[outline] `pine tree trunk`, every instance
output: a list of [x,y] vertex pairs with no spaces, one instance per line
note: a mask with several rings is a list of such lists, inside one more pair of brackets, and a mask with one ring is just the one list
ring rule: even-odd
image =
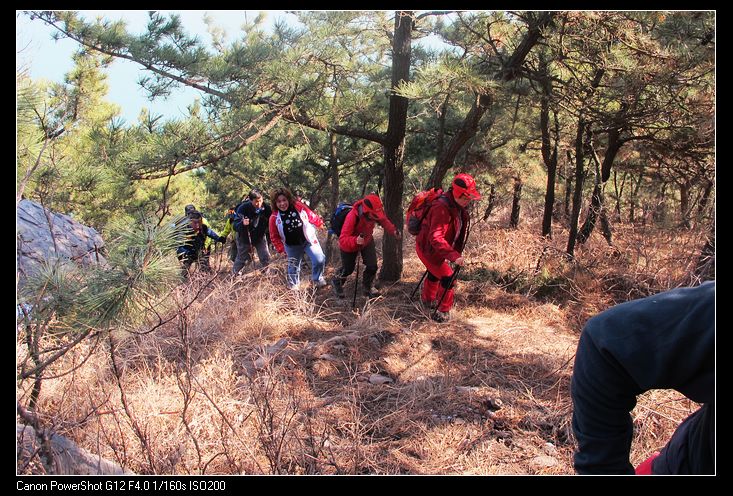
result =
[[523,184],[520,177],[516,177],[514,180],[514,187],[512,207],[511,215],[510,220],[510,227],[517,228],[519,223],[520,215],[520,209],[521,193]]
[[[330,175],[331,188],[330,197],[330,212],[334,211],[339,202],[339,185],[338,162],[336,142],[336,135],[330,132],[329,139],[330,155],[329,159]],[[341,253],[332,247],[335,235],[329,233],[326,244],[326,265],[336,265],[339,258],[334,255]]]
[[[399,230],[403,224],[402,200],[404,189],[404,179],[403,160],[408,104],[407,98],[391,93],[390,98],[389,119],[384,148],[384,191],[383,200],[386,215]],[[393,41],[392,60],[392,76],[391,87],[394,91],[401,83],[409,81],[412,30],[414,23],[413,12],[396,12]],[[380,280],[393,281],[399,280],[403,267],[402,242],[387,234],[383,239],[383,258],[381,271],[379,275]]]
[[572,195],[572,177],[569,165],[573,163],[573,158],[569,150],[567,150],[567,164],[565,168],[565,186],[563,206],[563,211],[565,219],[569,222],[570,216],[571,218],[570,202]]
[[697,214],[697,222],[701,222],[704,218],[706,213],[707,207],[714,183],[711,181],[707,180],[705,184],[702,196],[700,201],[698,205]]
[[615,205],[614,209],[616,222],[621,222],[621,200],[625,183],[628,173],[624,172],[622,177],[620,187],[617,180],[617,174],[614,170],[614,186],[616,198],[615,199]]
[[450,141],[445,149],[439,156],[434,166],[428,181],[428,187],[441,187],[446,174],[453,165],[455,158],[468,141],[475,135],[478,129],[478,125],[482,117],[491,105],[493,99],[488,95],[480,95],[476,94],[472,107],[459,130]]
[[663,224],[667,221],[666,198],[666,192],[669,182],[663,182],[657,197],[656,203],[653,208],[652,213],[652,218],[655,223],[659,224]]
[[680,223],[680,227],[687,229],[691,229],[690,216],[691,211],[690,204],[690,190],[691,190],[689,181],[683,181],[679,184],[680,190],[680,215],[681,219]]
[[608,245],[612,245],[612,234],[613,236],[611,225],[608,219],[607,212],[602,200],[600,214],[601,227],[602,233],[608,244]]
[[709,234],[696,263],[693,274],[697,282],[703,282],[707,280],[714,280],[716,268],[715,259],[715,221],[712,222]]
[[551,93],[551,87],[546,60],[544,56],[540,56],[540,72],[544,77],[542,81],[542,90],[540,120],[540,127],[542,135],[542,141],[541,148],[543,160],[547,169],[547,178],[545,198],[542,228],[542,236],[552,237],[552,216],[555,198],[555,185],[557,168],[558,148],[557,139],[551,152],[549,121],[549,101]]
[[495,204],[495,185],[491,183],[490,188],[490,192],[488,201],[488,205],[484,213],[483,220],[486,221],[491,214]]
[[570,257],[574,257],[574,251],[578,229],[578,221],[580,215],[584,177],[584,148],[583,137],[586,127],[585,119],[581,117],[578,122],[575,144],[575,186],[573,194],[573,199],[571,216],[569,222],[569,234],[566,252]]
[[644,172],[642,171],[639,176],[638,181],[634,184],[633,175],[631,177],[632,186],[630,191],[629,212],[629,223],[633,224],[635,221],[635,211],[637,204],[638,192],[643,179]]

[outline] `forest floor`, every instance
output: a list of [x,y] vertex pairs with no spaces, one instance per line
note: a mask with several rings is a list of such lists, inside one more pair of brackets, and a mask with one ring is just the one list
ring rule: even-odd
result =
[[[234,279],[228,275],[229,262],[215,256],[216,278],[196,273],[178,293],[179,318],[151,332],[121,338],[118,358],[123,372],[119,382],[110,369],[108,355],[101,349],[71,375],[46,381],[40,405],[55,416],[58,431],[85,447],[138,473],[191,474],[292,473],[341,474],[573,474],[572,404],[569,391],[575,351],[582,326],[589,317],[619,301],[644,296],[647,280],[618,261],[631,259],[632,242],[608,247],[600,240],[578,250],[594,251],[593,263],[563,263],[557,247],[548,246],[526,230],[508,230],[480,223],[464,255],[469,261],[457,283],[451,322],[435,323],[411,293],[425,269],[414,254],[414,239],[405,241],[403,278],[398,282],[381,285],[382,296],[368,301],[358,291],[356,308],[352,308],[355,275],[347,279],[345,300],[336,299],[330,287],[289,291],[284,288],[285,258],[276,257],[267,273],[255,271]],[[635,427],[631,462],[637,464],[663,445],[678,423],[698,407],[674,391],[651,391],[641,396],[632,414]],[[657,282],[665,270],[656,268]],[[336,269],[329,264],[327,278]]]

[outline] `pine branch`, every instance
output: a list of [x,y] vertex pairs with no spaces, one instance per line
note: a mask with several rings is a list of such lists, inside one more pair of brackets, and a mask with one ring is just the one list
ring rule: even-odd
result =
[[[164,178],[170,176],[179,174],[199,168],[209,166],[231,155],[252,143],[269,131],[283,116],[283,110],[279,110],[271,114],[270,120],[254,134],[246,138],[242,139],[241,143],[228,150],[224,151],[218,155],[209,158],[205,160],[193,163],[181,168],[175,169],[179,161],[157,164],[158,167],[168,167],[167,172],[135,174],[132,179],[141,180],[150,180]],[[241,139],[243,132],[255,125],[256,121],[252,121],[246,127],[239,129],[236,133],[236,137]]]

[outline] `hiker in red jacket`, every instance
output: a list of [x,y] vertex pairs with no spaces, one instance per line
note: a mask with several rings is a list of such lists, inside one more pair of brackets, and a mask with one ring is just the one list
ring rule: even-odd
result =
[[381,200],[376,194],[370,194],[355,202],[345,219],[339,237],[339,246],[343,265],[331,282],[338,298],[344,298],[343,285],[346,279],[355,269],[359,253],[361,253],[362,260],[366,267],[364,271],[363,281],[364,295],[371,299],[381,294],[372,286],[378,267],[377,255],[373,235],[375,223],[379,223],[385,231],[399,240],[402,236],[390,220],[386,217]]
[[481,195],[476,188],[474,179],[469,174],[461,173],[455,176],[448,190],[432,202],[431,206],[422,223],[422,227],[416,239],[416,253],[428,270],[427,277],[423,284],[421,300],[425,306],[430,307],[440,302],[436,312],[431,315],[434,320],[441,322],[449,320],[454,298],[453,279],[454,272],[448,262],[452,262],[459,266],[465,264],[461,254],[464,247],[469,219],[466,208],[471,201],[480,199]]

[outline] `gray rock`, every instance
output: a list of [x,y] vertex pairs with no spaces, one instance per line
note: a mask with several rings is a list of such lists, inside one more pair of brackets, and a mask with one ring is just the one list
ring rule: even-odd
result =
[[531,459],[529,463],[530,467],[536,470],[552,467],[557,465],[560,463],[556,459],[550,456],[538,456]]
[[16,221],[16,248],[18,279],[19,287],[23,285],[24,280],[38,270],[42,262],[57,260],[62,262],[71,261],[83,266],[99,264],[105,266],[106,260],[101,251],[104,247],[104,241],[97,231],[78,222],[66,215],[46,210],[39,204],[30,200],[24,199],[17,204]]
[[376,385],[381,384],[390,383],[394,380],[388,377],[377,374],[371,374],[369,378],[369,382]]
[[[62,475],[130,475],[134,473],[109,460],[103,458],[80,447],[67,438],[54,433],[47,433],[52,453],[52,460],[47,460],[44,456],[42,462],[45,466],[45,472],[49,474]],[[16,444],[18,448],[18,455],[17,460],[18,466],[22,465],[38,455],[40,446],[39,439],[33,427],[16,423]]]

